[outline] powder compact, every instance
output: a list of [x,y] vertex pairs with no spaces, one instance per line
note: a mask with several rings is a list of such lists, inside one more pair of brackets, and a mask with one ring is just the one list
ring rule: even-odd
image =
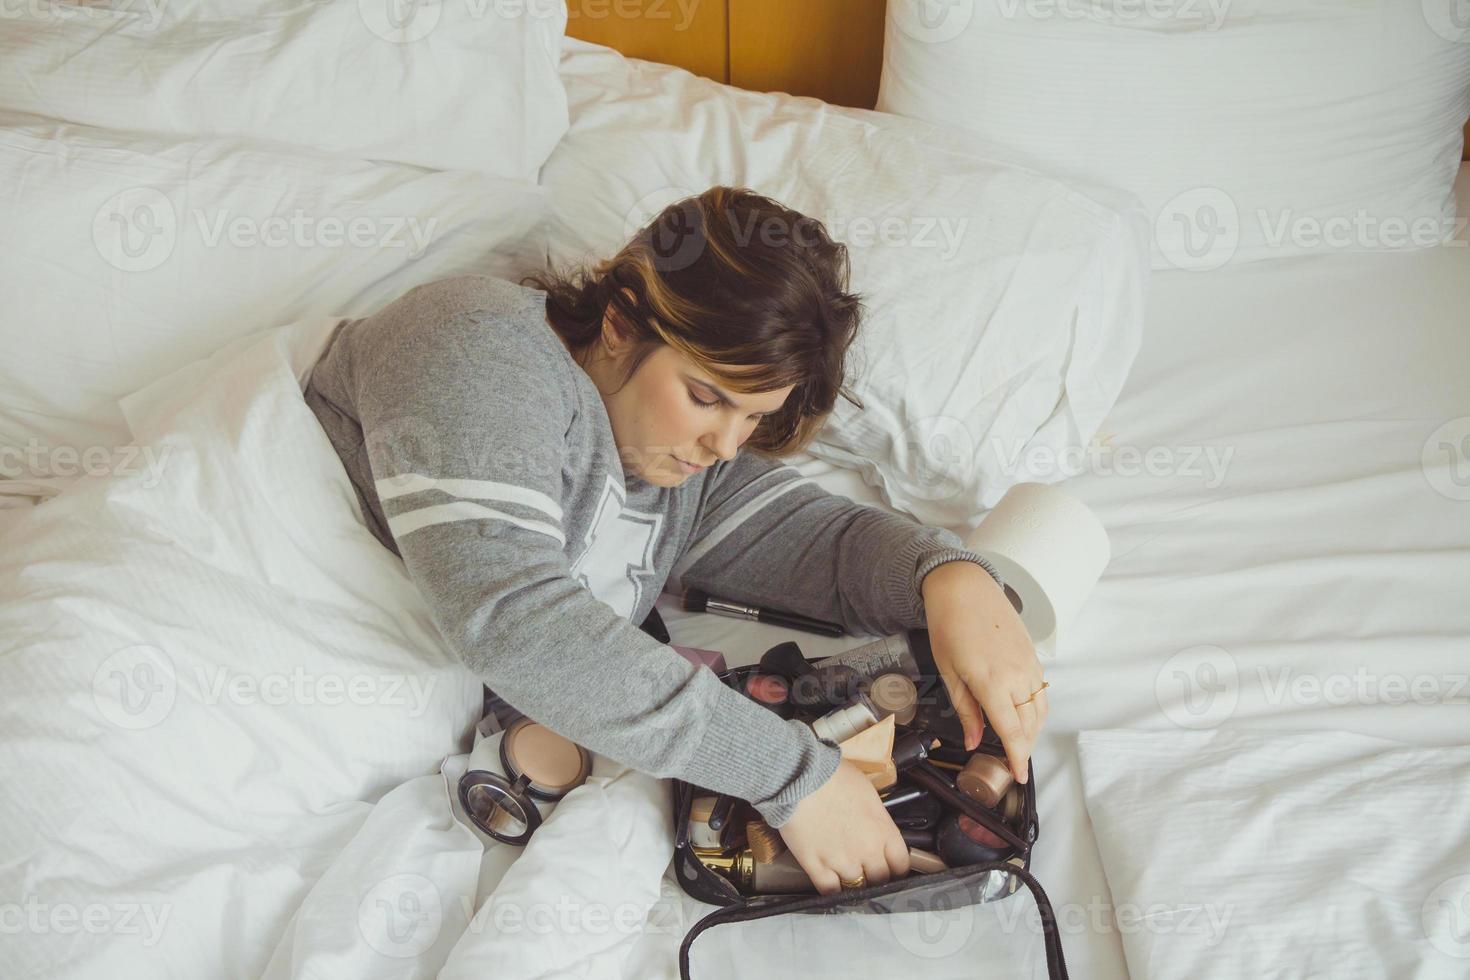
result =
[[482,832],[504,843],[523,846],[541,822],[541,813],[535,801],[555,802],[586,781],[591,772],[591,755],[586,749],[528,718],[521,718],[502,733],[499,745],[499,759],[503,772],[471,767],[459,781],[458,795],[465,814]]

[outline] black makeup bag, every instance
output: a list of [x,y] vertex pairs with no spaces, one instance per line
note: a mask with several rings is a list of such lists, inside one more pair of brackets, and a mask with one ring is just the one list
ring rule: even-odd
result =
[[[1008,844],[1000,860],[957,866],[933,873],[913,872],[901,879],[824,896],[817,893],[745,894],[734,882],[702,861],[689,834],[694,799],[709,792],[680,780],[672,782],[676,876],[682,889],[697,900],[721,907],[701,918],[685,935],[679,952],[681,980],[758,977],[764,980],[790,976],[849,980],[853,976],[948,978],[1066,979],[1067,973],[1054,913],[1045,892],[1029,871],[1032,849],[1039,835],[1034,768],[1019,789],[1023,804],[1011,823],[979,821]],[[920,730],[940,740],[930,759],[958,763],[966,757],[959,723],[940,678],[928,675],[920,685],[920,717],[900,731]],[[721,672],[720,679],[738,691],[759,666],[751,665]],[[923,668],[929,665],[927,632],[919,629],[908,634]],[[1004,758],[1004,750],[988,726],[978,751]],[[895,822],[905,825],[895,808]]]

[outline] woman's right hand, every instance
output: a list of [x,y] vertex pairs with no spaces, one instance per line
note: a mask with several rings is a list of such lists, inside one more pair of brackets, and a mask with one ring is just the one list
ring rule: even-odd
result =
[[839,879],[854,880],[865,874],[867,885],[879,885],[909,872],[908,847],[868,777],[850,761],[843,758],[834,774],[818,789],[802,799],[789,819],[778,829],[790,851],[822,895],[840,891]]

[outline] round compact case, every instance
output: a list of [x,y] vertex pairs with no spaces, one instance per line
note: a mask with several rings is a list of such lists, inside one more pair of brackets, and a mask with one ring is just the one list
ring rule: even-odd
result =
[[[501,842],[523,847],[542,821],[542,811],[536,800],[554,803],[585,782],[591,771],[591,755],[586,749],[524,716],[504,731],[484,738],[472,751],[468,769],[458,783],[458,796],[465,814],[480,831]],[[491,760],[498,759],[498,771]]]

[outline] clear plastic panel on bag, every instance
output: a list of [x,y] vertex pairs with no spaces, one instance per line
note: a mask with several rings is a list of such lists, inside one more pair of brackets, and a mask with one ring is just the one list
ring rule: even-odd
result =
[[799,902],[725,910],[711,914],[687,935],[681,955],[681,974],[687,980],[800,977],[806,980],[848,980],[855,976],[911,977],[926,980],[1042,980],[1066,977],[1052,912],[1043,892],[1028,875],[1009,866],[932,877],[932,884],[918,887],[898,882],[846,896],[815,897]]

